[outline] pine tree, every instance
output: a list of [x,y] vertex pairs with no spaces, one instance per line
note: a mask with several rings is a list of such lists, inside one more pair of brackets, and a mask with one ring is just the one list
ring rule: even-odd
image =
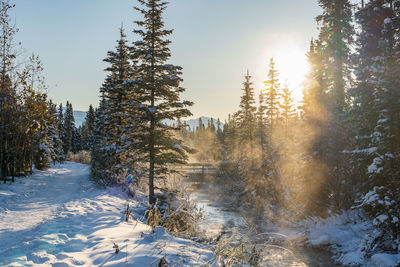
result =
[[297,116],[295,108],[293,106],[293,100],[291,92],[289,89],[287,84],[286,83],[280,94],[281,100],[279,104],[280,110],[280,118],[284,126],[289,126],[290,122],[296,118]]
[[266,147],[266,124],[265,113],[266,109],[264,97],[264,92],[260,90],[259,97],[259,103],[257,111],[257,127],[256,134],[260,148],[260,153],[261,151],[260,158],[264,158]]
[[60,103],[58,107],[57,122],[57,127],[60,139],[61,140],[62,152],[60,155],[60,161],[62,162],[66,159],[64,151],[64,142],[65,138],[64,123],[64,109],[62,104]]
[[48,107],[49,113],[49,138],[51,139],[54,146],[52,156],[53,163],[59,162],[60,164],[63,160],[63,148],[62,144],[61,135],[59,131],[59,124],[60,126],[59,118],[59,114],[57,110],[57,105],[55,104],[50,100],[48,103],[49,109]]
[[136,90],[134,78],[137,78],[135,71],[136,60],[133,47],[128,47],[125,33],[122,27],[120,29],[120,37],[117,42],[116,51],[108,51],[108,57],[103,60],[110,65],[105,69],[108,73],[107,77],[100,90],[102,95],[99,108],[94,112],[90,106],[82,132],[84,144],[91,152],[91,158],[92,172],[96,178],[105,183],[117,183],[125,171],[134,168],[139,168],[134,163],[136,162],[138,141],[135,136],[137,125],[137,109],[139,104],[136,99]]
[[[320,0],[319,3],[323,10],[323,14],[316,19],[320,25],[320,32],[317,44],[318,52],[313,54],[320,64],[316,69],[318,77],[323,83],[319,84],[320,88],[316,87],[316,92],[322,92],[314,96],[326,96],[326,101],[322,104],[317,102],[316,108],[322,111],[316,121],[317,126],[314,130],[322,130],[316,138],[312,147],[316,147],[314,159],[315,162],[321,162],[325,170],[324,180],[320,191],[320,203],[319,207],[327,207],[332,204],[336,209],[349,208],[352,201],[351,196],[348,192],[352,187],[350,170],[346,165],[348,161],[347,157],[341,152],[351,147],[348,128],[344,119],[345,113],[348,109],[346,99],[346,92],[351,80],[349,67],[350,63],[350,46],[353,42],[353,37],[354,29],[352,25],[352,7],[348,0]],[[324,106],[328,106],[326,114],[324,111]],[[331,196],[329,200],[327,195]]]
[[167,3],[159,0],[139,0],[142,8],[134,7],[144,16],[144,20],[135,22],[139,27],[143,27],[143,30],[134,30],[143,40],[136,42],[137,50],[135,54],[140,61],[137,71],[140,78],[137,80],[138,94],[138,100],[141,105],[140,110],[140,120],[143,126],[137,137],[144,144],[139,148],[144,155],[145,162],[148,164],[149,184],[149,203],[155,204],[154,187],[154,179],[164,177],[173,170],[167,168],[168,164],[182,164],[186,162],[187,157],[183,148],[181,140],[175,139],[170,131],[177,130],[173,127],[167,126],[162,123],[165,119],[174,120],[192,115],[186,107],[193,104],[187,101],[181,101],[179,95],[186,90],[178,85],[183,80],[179,77],[183,68],[166,63],[171,55],[169,48],[170,41],[164,38],[172,34],[172,30],[165,30],[162,15],[166,7]]
[[95,127],[95,112],[92,105],[90,105],[88,111],[86,115],[85,121],[82,127],[81,136],[82,134],[82,149],[85,150],[90,151],[92,150],[93,142],[92,138]]
[[33,140],[33,162],[36,169],[43,170],[49,168],[52,161],[54,157],[54,145],[53,140],[51,137],[50,129],[51,125],[51,115],[48,111],[47,95],[42,93],[34,93],[35,102],[34,105],[35,117],[35,121],[39,124]]
[[219,118],[217,120],[217,127],[216,132],[217,130],[217,136],[221,144],[222,141],[223,135],[223,126],[221,129],[221,124],[222,124]]
[[92,134],[93,145],[91,151],[91,170],[93,175],[97,180],[108,184],[111,182],[107,176],[109,172],[110,167],[109,160],[108,156],[105,150],[107,144],[106,141],[106,135],[104,129],[105,124],[106,120],[106,114],[105,110],[106,108],[106,104],[104,96],[102,95],[99,106],[95,111],[95,118],[93,136]]
[[78,128],[74,127],[73,132],[72,139],[71,152],[75,154],[81,151],[82,151],[82,141],[81,130],[81,126]]
[[275,68],[275,63],[272,57],[269,66],[268,79],[263,83],[267,86],[263,91],[263,98],[265,107],[264,107],[266,114],[266,123],[269,129],[267,130],[271,131],[274,127],[279,115],[279,94],[280,86],[278,78],[278,72]]
[[198,131],[200,132],[205,130],[205,126],[204,125],[201,116],[198,120],[198,122],[197,131]]
[[316,20],[320,25],[320,32],[319,39],[321,42],[323,56],[326,64],[327,86],[325,90],[329,93],[332,100],[331,105],[332,112],[340,116],[345,111],[346,91],[346,87],[349,81],[350,75],[349,67],[350,61],[350,52],[349,45],[352,44],[353,40],[354,29],[352,25],[352,6],[348,0],[319,0],[319,4],[323,10],[323,15],[318,16]]
[[[358,138],[358,143],[365,153],[355,153],[354,157],[361,163],[357,167],[366,172],[366,180],[362,205],[369,215],[374,218],[374,224],[380,230],[371,235],[369,245],[366,249],[368,253],[378,251],[391,251],[397,253],[400,245],[400,224],[398,215],[400,211],[399,199],[400,172],[398,167],[400,163],[400,114],[399,103],[400,95],[398,74],[400,70],[400,64],[398,60],[399,46],[398,36],[400,29],[398,8],[396,9],[393,1],[386,1],[376,0],[368,3],[357,13],[362,29],[359,39],[360,46],[358,60],[358,85],[353,92],[354,102],[353,112],[356,123],[356,133],[364,133],[364,138]],[[364,201],[371,195],[375,196],[373,201]],[[368,112],[369,116],[362,117],[361,112]],[[364,95],[366,92],[373,95]],[[360,174],[365,178],[365,173]],[[367,167],[365,163],[370,163]]]
[[238,113],[239,126],[241,130],[240,136],[241,142],[249,143],[253,139],[255,134],[256,122],[256,113],[257,109],[255,105],[254,93],[254,89],[252,87],[251,77],[248,70],[245,79],[243,90],[243,95],[242,95]]
[[310,70],[306,78],[306,87],[303,93],[303,99],[301,108],[303,112],[302,117],[310,122],[318,123],[316,121],[326,121],[328,117],[326,107],[328,105],[326,87],[327,89],[327,79],[325,59],[323,53],[323,47],[320,40],[311,40],[310,44],[310,48],[307,54],[307,58],[310,68]]
[[66,155],[72,149],[72,145],[73,133],[75,126],[73,111],[72,104],[67,101],[66,107],[63,124],[63,136],[62,134],[63,146],[64,154]]
[[225,122],[224,127],[224,146],[223,150],[225,154],[224,160],[231,160],[233,161],[237,159],[238,153],[238,128],[237,121],[234,113],[234,115],[229,114],[228,116],[228,120]]
[[[384,6],[384,1],[379,0],[369,2],[356,13],[356,17],[361,27],[361,30],[357,40],[358,46],[358,50],[355,57],[356,67],[356,76],[355,87],[348,92],[352,100],[352,105],[350,110],[350,114],[353,125],[352,129],[357,150],[372,151],[367,149],[373,148],[372,139],[379,117],[376,101],[377,93],[381,90],[383,85],[381,81],[384,69],[384,46],[382,46],[383,36],[385,26],[384,20],[392,10]],[[374,157],[373,153],[356,153],[354,157],[356,168],[362,170],[359,175],[360,179],[359,184],[363,183],[367,177],[365,170]],[[369,190],[367,185],[367,191]]]

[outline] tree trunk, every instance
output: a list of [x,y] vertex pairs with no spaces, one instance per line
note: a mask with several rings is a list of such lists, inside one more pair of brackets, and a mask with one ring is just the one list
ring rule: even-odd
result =
[[[149,148],[150,150],[150,159],[149,180],[149,202],[151,205],[155,204],[154,189],[154,178],[155,158],[155,120],[153,112],[151,115],[150,140]],[[155,102],[154,97],[155,91],[154,93],[154,88],[152,88],[151,95],[151,106],[153,109]]]
[[[150,137],[150,142],[149,147],[150,151],[150,159],[149,180],[149,203],[154,206],[156,199],[155,201],[154,192],[154,178],[155,158],[155,123],[154,116],[155,115],[151,114],[151,118]],[[154,106],[154,89],[152,89],[152,106]]]
[[[3,113],[4,113],[3,109],[3,105],[2,94],[0,94],[0,105],[1,103],[0,110],[1,116],[0,120],[1,125],[0,126],[0,181],[3,177],[3,158],[4,154],[3,145],[3,133],[4,117]],[[4,179],[4,183],[6,183],[6,179]]]
[[[150,158],[149,181],[149,204],[154,205],[156,201],[154,194],[154,180],[155,158],[155,131],[156,123],[155,119],[154,114],[152,111],[150,115],[151,120],[150,131],[150,142],[149,147],[150,151]],[[151,88],[151,108],[154,108],[155,104],[155,66],[154,55],[151,60],[152,79]],[[153,37],[152,44],[152,50],[150,51],[154,51],[155,45],[155,41]],[[152,32],[154,33],[155,31],[155,26],[153,22]]]
[[14,184],[15,180],[15,171],[16,165],[15,167],[16,163],[15,156],[13,156],[12,164],[11,165],[11,169],[12,181]]
[[151,205],[155,204],[154,189],[154,145],[152,149],[150,146],[150,162],[149,179],[149,202]]
[[30,159],[30,174],[33,174],[33,139],[32,137],[31,144]]

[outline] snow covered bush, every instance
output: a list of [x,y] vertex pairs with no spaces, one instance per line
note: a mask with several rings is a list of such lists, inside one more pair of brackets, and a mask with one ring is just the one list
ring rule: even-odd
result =
[[371,217],[373,219],[374,231],[368,236],[365,251],[369,257],[374,253],[379,252],[383,252],[400,253],[400,212],[398,204],[396,201],[392,191],[383,186],[376,186],[370,191],[364,195],[359,206],[363,208]]

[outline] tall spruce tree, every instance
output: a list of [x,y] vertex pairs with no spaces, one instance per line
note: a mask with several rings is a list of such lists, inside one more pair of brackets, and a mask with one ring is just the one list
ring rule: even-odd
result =
[[92,139],[95,126],[95,113],[94,109],[92,105],[91,104],[85,118],[85,121],[82,127],[82,133],[81,131],[82,139],[82,149],[87,151],[91,151],[92,149],[93,141]]
[[309,72],[306,78],[306,86],[303,92],[303,97],[301,109],[303,113],[302,112],[302,117],[310,122],[314,121],[315,124],[318,121],[327,120],[327,116],[328,117],[326,108],[327,104],[327,94],[326,90],[327,86],[327,75],[325,69],[325,59],[323,55],[323,48],[322,44],[320,40],[311,40],[310,44],[310,48],[307,54],[306,54],[309,65]]
[[79,128],[74,127],[73,131],[72,138],[71,152],[75,154],[76,153],[80,152],[82,149],[82,141],[81,130],[81,126],[77,127]]
[[120,29],[120,37],[117,41],[115,51],[108,51],[108,57],[103,60],[110,65],[105,69],[108,74],[100,90],[101,94],[101,99],[99,107],[93,117],[93,108],[88,114],[83,128],[84,138],[86,145],[91,147],[92,157],[92,171],[95,177],[107,183],[113,183],[120,182],[120,179],[126,170],[131,168],[133,159],[132,153],[137,147],[133,145],[132,138],[136,124],[136,110],[138,103],[135,98],[135,92],[134,81],[130,78],[135,78],[134,73],[136,61],[132,58],[133,48],[128,46],[126,36],[122,27]]
[[254,90],[252,86],[251,77],[248,70],[245,77],[245,81],[243,84],[243,94],[241,97],[241,101],[239,106],[238,117],[240,130],[241,128],[240,138],[242,142],[248,142],[254,138],[256,125],[256,113],[257,109],[255,105]]
[[145,18],[141,21],[137,21],[136,24],[143,29],[133,31],[141,37],[141,41],[136,42],[136,49],[134,57],[140,60],[137,70],[139,78],[136,83],[138,90],[138,102],[142,105],[138,107],[140,111],[138,119],[142,128],[137,137],[142,144],[139,148],[144,160],[148,165],[149,185],[149,201],[152,205],[156,201],[154,193],[154,178],[163,178],[174,170],[167,167],[171,164],[181,164],[185,163],[187,158],[182,141],[175,138],[172,132],[178,128],[165,125],[163,121],[167,119],[174,120],[192,115],[186,107],[191,106],[192,102],[180,100],[180,94],[186,90],[178,85],[182,80],[180,77],[182,68],[167,63],[171,55],[170,49],[168,47],[171,42],[165,38],[172,34],[172,30],[165,30],[162,15],[166,8],[167,3],[160,0],[138,0],[142,7],[135,7]]
[[323,14],[317,17],[317,21],[320,25],[320,30],[319,39],[320,39],[323,51],[323,55],[326,62],[327,86],[326,90],[330,95],[332,99],[330,105],[333,113],[342,114],[345,110],[346,92],[346,88],[349,82],[350,74],[349,68],[350,60],[350,50],[349,45],[352,44],[353,40],[354,29],[352,25],[352,6],[349,0],[319,0],[319,4],[323,10]]
[[321,203],[320,207],[332,205],[335,209],[349,208],[352,204],[352,200],[349,196],[348,191],[351,187],[351,174],[346,166],[348,161],[347,157],[343,155],[342,151],[349,148],[351,144],[345,118],[345,113],[347,109],[346,93],[350,83],[350,46],[353,42],[354,29],[352,25],[352,6],[348,0],[320,0],[319,3],[323,10],[323,14],[316,18],[320,26],[319,43],[319,49],[321,49],[321,65],[317,68],[322,71],[323,84],[322,91],[327,97],[326,106],[328,106],[327,112],[324,120],[319,119],[322,131],[315,143],[316,143],[320,153],[317,160],[321,161],[326,169],[325,179],[321,188]]
[[285,84],[282,89],[280,96],[281,100],[279,104],[280,110],[280,118],[284,126],[288,126],[292,120],[296,118],[297,116],[296,111],[293,105],[293,100],[291,91],[289,89],[287,84]]
[[266,123],[268,126],[270,133],[274,127],[279,115],[279,98],[280,84],[278,78],[278,72],[275,67],[275,61],[271,57],[269,66],[268,79],[264,83],[266,87],[263,91],[263,95],[264,107],[266,114]]
[[92,137],[93,145],[91,149],[91,170],[93,175],[95,179],[103,183],[110,184],[111,182],[107,174],[108,174],[110,165],[109,164],[108,156],[105,150],[107,146],[106,138],[106,134],[103,128],[106,124],[106,111],[105,113],[106,105],[104,95],[102,95],[100,100],[99,107],[95,111],[94,129]]
[[[400,182],[400,172],[398,167],[400,163],[400,111],[399,107],[400,101],[400,94],[398,74],[400,70],[400,63],[398,59],[399,47],[398,35],[400,30],[399,5],[396,9],[395,1],[376,0],[368,3],[356,13],[361,26],[360,43],[358,60],[357,85],[353,92],[354,102],[353,112],[356,123],[356,134],[364,134],[356,140],[364,153],[355,153],[354,157],[360,163],[355,166],[366,172],[360,174],[366,178],[362,205],[369,215],[373,217],[375,225],[379,230],[371,235],[367,249],[368,255],[376,250],[398,252],[400,245],[400,224],[399,220],[400,206],[399,190]],[[366,201],[371,195],[375,195],[373,201]]]
[[59,114],[57,109],[57,105],[50,100],[48,104],[49,105],[48,112],[50,124],[49,127],[49,136],[52,140],[53,146],[54,144],[54,149],[52,155],[53,164],[57,162],[60,163],[63,161],[63,149],[61,137],[61,134],[59,130]]
[[101,89],[101,92],[104,98],[104,123],[103,127],[104,141],[103,146],[104,152],[109,156],[109,167],[113,177],[118,176],[124,167],[125,163],[124,157],[126,152],[126,147],[125,138],[127,134],[128,120],[129,115],[127,110],[129,102],[131,102],[131,83],[129,83],[132,72],[132,67],[130,61],[130,49],[127,44],[126,36],[122,27],[120,29],[120,36],[115,51],[109,51],[108,56],[105,60],[109,65],[105,70],[109,73]]
[[73,134],[75,126],[75,122],[74,117],[72,104],[68,101],[67,100],[63,123],[63,136],[62,134],[63,146],[64,154],[66,155],[70,150],[71,152],[72,146]]

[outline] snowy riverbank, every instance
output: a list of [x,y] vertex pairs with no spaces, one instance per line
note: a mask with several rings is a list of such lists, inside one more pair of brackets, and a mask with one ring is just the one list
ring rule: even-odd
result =
[[[127,196],[117,188],[104,189],[97,186],[89,179],[89,166],[75,163],[66,163],[55,167],[43,172],[37,171],[30,177],[17,179],[14,184],[0,185],[0,266],[25,266],[30,265],[55,266],[158,266],[160,259],[165,258],[170,266],[198,266],[206,263],[211,257],[210,251],[201,245],[191,241],[174,237],[165,232],[163,228],[156,228],[154,232],[144,223],[142,217],[147,206],[145,197],[140,197],[136,200],[130,200],[130,206],[136,219],[126,223],[123,214],[127,204]],[[120,252],[115,255],[114,243],[118,245]]]
[[352,211],[344,212],[340,215],[336,215],[323,219],[316,217],[300,222],[293,230],[281,230],[294,240],[299,240],[303,245],[311,247],[324,247],[329,249],[334,255],[336,261],[346,266],[359,266],[380,267],[399,266],[400,262],[400,254],[397,255],[384,253],[377,253],[372,255],[368,260],[363,249],[368,241],[368,236],[375,231],[372,221],[368,220],[357,211]]

